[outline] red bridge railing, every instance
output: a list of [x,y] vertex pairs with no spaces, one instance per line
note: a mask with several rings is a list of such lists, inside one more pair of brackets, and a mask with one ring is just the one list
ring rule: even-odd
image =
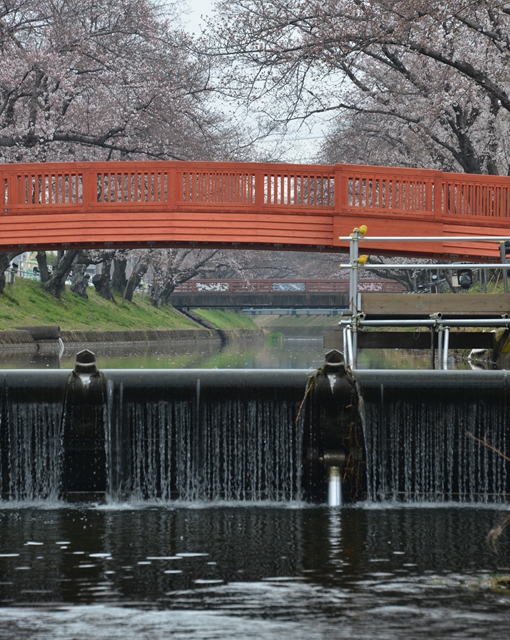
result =
[[190,206],[204,205],[210,208],[227,205],[252,209],[255,205],[293,209],[305,208],[309,211],[344,210],[351,212],[409,214],[495,218],[508,218],[510,211],[510,181],[509,177],[449,173],[427,170],[349,165],[302,165],[280,164],[177,162],[103,163],[0,164],[0,182],[2,186],[4,210],[9,207],[50,211],[74,205],[78,208],[147,207],[175,205]]
[[[190,280],[177,286],[175,292],[197,293],[228,292],[264,292],[268,293],[297,292],[337,292],[341,293],[349,291],[349,281],[337,279],[303,279],[299,280],[279,279],[262,279],[240,280],[229,279],[225,280],[203,279],[199,280]],[[402,285],[395,281],[376,279],[360,279],[359,284],[359,291],[366,292],[402,292],[406,290]]]
[[333,208],[335,173],[333,166],[174,162],[113,163],[18,164],[0,165],[0,178],[4,194],[4,206],[40,209],[57,208],[71,204],[84,207],[100,205],[123,207],[133,205],[138,209],[142,206],[193,205],[219,206],[228,205],[249,209],[258,204],[280,207]]
[[495,242],[477,246],[476,251],[462,243],[449,242],[447,236],[489,233],[500,235],[508,233],[510,214],[510,177],[457,174],[428,170],[350,165],[310,165],[254,163],[174,162],[100,162],[90,163],[0,164],[0,251],[23,247],[188,246],[319,249],[340,250],[347,247],[345,239],[355,226],[368,223],[370,236],[402,236],[402,224],[407,222],[411,235],[445,237],[443,244],[422,243],[419,247],[391,245],[380,247],[366,241],[367,252],[432,257],[451,256],[497,258],[499,249]]

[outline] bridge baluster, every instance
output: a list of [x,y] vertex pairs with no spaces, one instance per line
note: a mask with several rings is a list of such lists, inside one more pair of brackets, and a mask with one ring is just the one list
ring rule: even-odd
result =
[[[97,163],[52,163],[0,165],[0,188],[3,192],[0,250],[7,251],[28,247],[88,246],[103,247],[105,243],[127,246],[149,246],[159,243],[187,246],[206,242],[211,246],[225,243],[236,247],[341,250],[346,245],[337,239],[361,224],[367,224],[374,235],[400,235],[400,225],[407,222],[415,235],[455,235],[458,227],[471,225],[474,233],[506,234],[510,215],[510,181],[509,177],[444,173],[417,169],[344,165],[324,166],[281,164],[187,162],[101,162]],[[441,253],[469,257],[498,257],[498,244],[477,245],[474,255],[472,247],[445,241],[443,249],[422,244],[418,247],[384,246],[384,251],[393,254],[434,257]],[[367,243],[367,251],[382,250]],[[87,214],[87,225],[83,224],[83,214]],[[148,225],[147,211],[152,215]]]

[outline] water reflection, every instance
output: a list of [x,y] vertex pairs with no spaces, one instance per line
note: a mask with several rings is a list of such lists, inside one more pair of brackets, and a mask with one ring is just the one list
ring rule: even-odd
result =
[[[498,557],[485,546],[486,533],[502,515],[497,509],[447,507],[393,508],[363,506],[336,510],[298,505],[184,505],[174,504],[138,507],[131,505],[96,508],[4,508],[0,514],[0,630],[13,624],[13,606],[24,605],[16,621],[27,629],[27,637],[47,637],[28,634],[42,627],[49,636],[58,628],[71,628],[78,612],[84,615],[82,633],[62,637],[93,637],[100,620],[102,637],[134,637],[140,618],[153,633],[145,637],[185,637],[206,638],[233,637],[323,637],[326,632],[337,638],[419,638],[424,637],[503,638],[510,619],[509,599],[490,591],[491,574],[508,571],[510,548],[508,537],[502,540]],[[83,605],[101,607],[99,620],[83,612]],[[44,607],[47,612],[29,613],[34,606]],[[128,606],[132,614],[120,613],[118,606]],[[149,608],[153,616],[142,613]]]
[[[101,369],[113,368],[178,368],[303,369],[315,369],[323,364],[325,350],[321,339],[287,339],[283,341],[271,342],[241,342],[219,347],[217,343],[206,342],[173,344],[168,346],[139,344],[126,347],[98,345],[88,345],[95,354]],[[428,352],[378,349],[374,350],[361,350],[358,359],[358,369],[430,369],[430,356]],[[26,354],[0,351],[0,368],[32,368],[36,369],[55,368],[71,369],[74,365],[75,354],[82,348],[67,348],[61,358],[55,353]],[[473,366],[466,360],[450,359],[449,368],[468,369]]]
[[[124,347],[107,347],[100,345],[88,346],[96,355],[100,368],[231,368],[251,369],[259,368],[305,369],[318,367],[324,359],[321,339],[289,340],[283,342],[269,342],[259,341],[241,342],[219,347],[217,343],[208,342],[175,344],[166,346],[141,344]],[[67,348],[60,360],[57,354],[46,354],[0,353],[0,368],[59,368],[68,369],[74,367],[74,357],[79,348]]]

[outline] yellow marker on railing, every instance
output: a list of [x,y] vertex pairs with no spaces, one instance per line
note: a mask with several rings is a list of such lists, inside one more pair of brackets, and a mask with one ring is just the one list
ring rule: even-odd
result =
[[361,237],[365,236],[367,232],[368,228],[366,225],[362,225],[359,227],[354,228],[350,236],[342,238],[342,236],[339,236],[338,239],[340,241],[351,240],[354,234],[356,234],[356,233]]
[[367,261],[369,256],[367,255],[360,255],[358,258],[358,263],[360,266],[364,266],[365,265]]

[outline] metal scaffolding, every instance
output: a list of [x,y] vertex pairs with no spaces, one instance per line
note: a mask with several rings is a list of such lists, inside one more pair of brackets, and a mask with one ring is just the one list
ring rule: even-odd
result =
[[500,246],[501,263],[487,263],[403,264],[377,265],[377,269],[448,269],[483,270],[499,268],[503,270],[504,293],[508,293],[508,287],[506,253],[506,243],[510,242],[510,237],[490,236],[443,236],[437,237],[415,236],[367,237],[365,225],[354,229],[349,238],[350,244],[349,263],[339,265],[350,270],[349,291],[349,318],[340,320],[339,325],[342,329],[346,362],[351,369],[357,369],[358,343],[357,337],[358,331],[364,327],[429,327],[431,335],[431,368],[435,369],[435,338],[437,334],[437,355],[438,369],[447,370],[450,331],[450,327],[510,327],[510,314],[504,314],[499,318],[478,319],[474,318],[458,319],[445,319],[441,312],[432,313],[427,319],[413,319],[397,318],[389,320],[385,319],[367,319],[362,307],[362,300],[359,290],[359,269],[366,266],[367,256],[359,255],[359,242],[366,240],[373,242],[443,242],[447,240],[465,242],[498,242]]

